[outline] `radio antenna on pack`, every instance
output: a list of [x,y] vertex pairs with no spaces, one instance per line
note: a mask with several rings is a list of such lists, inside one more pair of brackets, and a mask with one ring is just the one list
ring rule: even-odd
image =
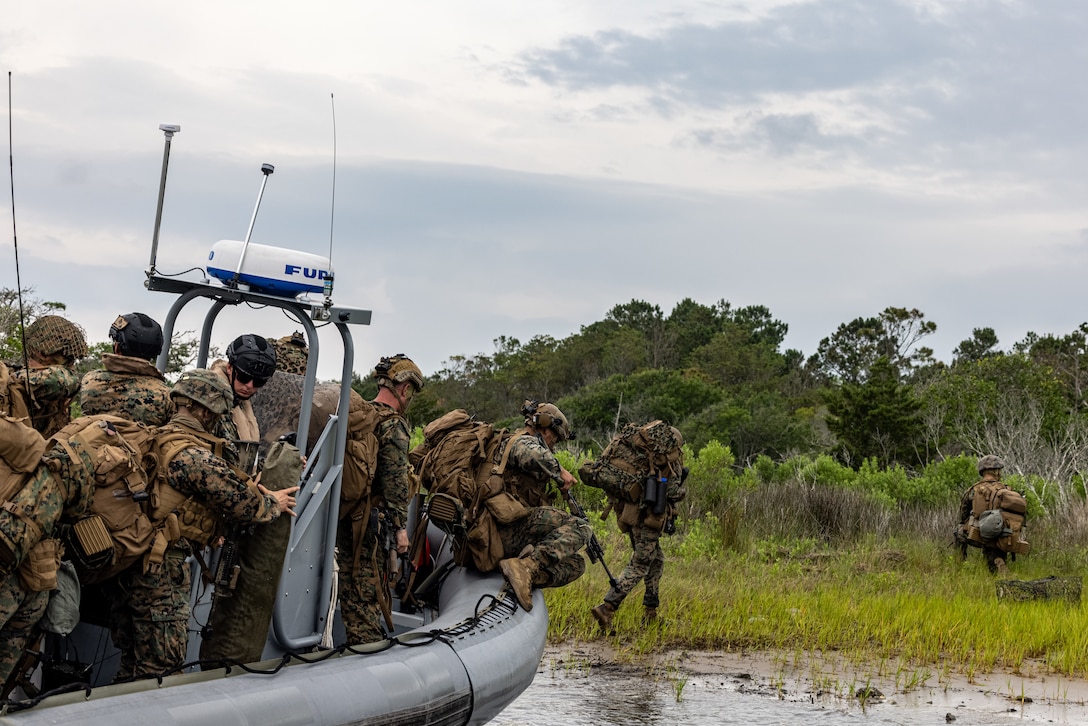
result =
[[[8,77],[8,107],[9,129],[9,175],[11,195],[13,242],[15,258],[16,290],[19,310],[20,336],[24,370],[29,368],[26,346],[25,325],[25,317],[18,252],[15,207],[13,153],[12,87],[12,74],[9,70]],[[29,375],[25,379],[29,399],[30,393]]]
[[330,235],[328,260],[329,273],[324,281],[323,292],[327,306],[331,304],[331,298],[333,286],[332,257],[334,225],[335,215],[336,181],[337,141],[335,107],[334,93],[330,93],[330,99],[332,115],[333,148],[331,204],[330,217]]

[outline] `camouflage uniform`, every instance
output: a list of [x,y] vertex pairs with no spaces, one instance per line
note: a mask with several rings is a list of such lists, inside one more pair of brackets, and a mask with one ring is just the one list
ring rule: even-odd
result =
[[[144,573],[140,567],[129,568],[117,577],[117,592],[121,595],[111,609],[111,633],[115,644],[122,652],[121,665],[115,680],[122,681],[155,676],[176,669],[183,664],[187,646],[190,614],[190,571],[185,559],[193,547],[186,540],[182,540],[168,551],[161,570]],[[165,467],[168,484],[182,494],[190,496],[221,517],[240,523],[264,523],[274,519],[281,513],[273,496],[259,494],[248,482],[238,477],[225,461],[200,444],[195,443],[177,454]],[[190,416],[180,413],[174,416],[167,428],[175,426],[182,430],[204,431],[200,423]]]
[[170,388],[160,371],[147,361],[134,357],[107,353],[102,356],[104,370],[91,371],[84,375],[80,388],[80,407],[84,415],[110,414],[152,426],[160,426],[166,424],[174,414],[175,408],[170,398]]
[[79,393],[80,379],[72,369],[61,364],[18,370],[14,377],[19,390],[25,392],[28,381],[32,394],[32,399],[28,404],[32,426],[47,438],[53,435],[71,421],[70,409],[73,398]]
[[[53,539],[57,523],[61,521],[74,521],[89,510],[94,488],[88,472],[81,468],[67,466],[68,454],[58,445],[46,453],[41,463],[29,474],[26,482],[19,491],[9,499],[11,507],[0,512],[0,516],[14,517],[13,511],[18,511],[36,523],[42,532],[41,540]],[[30,592],[24,587],[17,569],[0,580],[0,682],[6,680],[11,674],[48,603],[49,592]],[[5,462],[4,471],[10,472]]]
[[547,493],[548,483],[561,477],[561,466],[555,456],[535,434],[524,433],[509,440],[506,445],[511,447],[506,470],[506,487],[528,506],[528,515],[512,524],[498,526],[506,558],[518,558],[520,553],[529,546],[533,546],[533,552],[527,556],[538,564],[534,584],[539,587],[561,587],[579,578],[585,571],[585,561],[580,552],[588,543],[592,532],[588,523],[562,510],[546,504],[553,498]]
[[553,506],[557,503],[558,489],[551,483],[561,478],[561,467],[557,459],[540,438],[523,429],[517,432],[511,440],[506,481],[507,488],[527,507]]
[[[407,452],[411,440],[406,418],[398,414],[389,414],[378,426],[376,433],[379,443],[377,462],[371,495],[375,509],[360,546],[357,559],[352,547],[352,531],[350,521],[341,520],[337,532],[337,559],[339,567],[339,595],[341,614],[347,635],[347,642],[353,644],[379,641],[385,637],[381,602],[388,599],[389,561],[390,543],[395,532],[406,527],[410,480]],[[393,409],[375,401],[374,406]]]
[[30,369],[19,371],[16,382],[25,397],[28,382],[31,394],[27,404],[34,428],[48,438],[70,422],[70,405],[78,390],[80,380],[72,369],[76,361],[86,356],[88,352],[85,333],[81,327],[62,317],[54,315],[45,315],[32,322],[25,330],[26,352],[34,364]]
[[[987,475],[983,478],[967,489],[962,496],[960,507],[960,520],[961,526],[956,534],[962,535],[962,556],[966,559],[968,546],[966,537],[963,533],[972,514],[976,487],[980,485],[994,485],[1005,486],[1000,480]],[[998,547],[994,547],[982,544],[982,554],[991,575],[1007,568],[1005,560],[1007,554]]]

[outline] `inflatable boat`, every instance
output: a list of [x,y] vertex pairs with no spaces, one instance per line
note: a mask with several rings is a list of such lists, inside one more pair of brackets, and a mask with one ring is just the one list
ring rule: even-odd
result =
[[[394,632],[384,641],[368,644],[345,643],[336,605],[335,536],[347,430],[347,415],[354,354],[350,325],[369,325],[371,312],[332,304],[330,274],[317,300],[290,287],[242,284],[247,249],[241,248],[234,276],[220,272],[192,282],[159,275],[154,266],[162,199],[161,188],[147,289],[177,295],[162,325],[166,345],[156,364],[165,371],[178,314],[192,301],[208,302],[195,365],[207,367],[213,328],[220,311],[234,306],[277,307],[304,329],[308,347],[307,374],[289,380],[290,393],[276,396],[277,411],[298,414],[292,433],[306,459],[267,636],[261,661],[211,667],[196,656],[215,587],[194,576],[188,664],[177,674],[110,686],[118,665],[104,624],[86,622],[42,650],[53,652],[31,680],[38,686],[15,692],[0,708],[0,724],[227,725],[287,726],[297,724],[481,724],[493,718],[531,684],[544,649],[548,619],[542,595],[536,590],[532,612],[522,610],[500,574],[480,574],[452,564],[451,546],[435,528],[428,531],[428,576],[401,594],[409,608],[394,600]],[[338,330],[343,346],[342,374],[328,411],[312,418],[320,343],[315,322]],[[268,264],[267,250],[249,250],[250,264]],[[179,128],[164,125],[168,137],[161,183],[165,185],[170,138]]]

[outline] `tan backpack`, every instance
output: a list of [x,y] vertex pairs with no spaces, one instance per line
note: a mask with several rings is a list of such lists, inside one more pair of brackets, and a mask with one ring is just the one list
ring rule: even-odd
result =
[[420,478],[421,485],[428,493],[426,509],[430,521],[454,537],[455,557],[460,565],[470,561],[481,571],[491,571],[504,554],[497,526],[523,517],[526,509],[506,491],[503,480],[510,446],[504,446],[502,457],[498,456],[499,447],[514,436],[509,431],[475,419],[463,409],[456,409],[429,423],[424,429],[424,442],[408,455]]
[[81,583],[92,584],[111,577],[132,564],[148,551],[155,531],[148,514],[151,480],[157,469],[150,451],[157,430],[146,425],[111,415],[103,414],[78,418],[53,437],[53,442],[68,452],[73,461],[79,459],[93,474],[94,489],[89,514],[73,523],[67,537]]
[[1001,482],[985,480],[974,485],[971,516],[966,524],[967,539],[977,546],[995,547],[1005,552],[1021,554],[1029,552],[1030,544],[1025,540],[1027,504],[1023,495]]

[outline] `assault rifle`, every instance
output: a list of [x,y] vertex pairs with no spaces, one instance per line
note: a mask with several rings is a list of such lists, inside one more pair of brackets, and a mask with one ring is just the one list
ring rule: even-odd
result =
[[[611,586],[615,589],[617,588],[617,582],[610,571],[604,558],[604,551],[602,546],[596,536],[591,532],[590,540],[586,548],[591,563],[595,563],[600,562],[605,571]],[[588,523],[588,518],[585,512],[569,490],[564,493],[570,506],[571,512],[575,516],[584,520]]]

